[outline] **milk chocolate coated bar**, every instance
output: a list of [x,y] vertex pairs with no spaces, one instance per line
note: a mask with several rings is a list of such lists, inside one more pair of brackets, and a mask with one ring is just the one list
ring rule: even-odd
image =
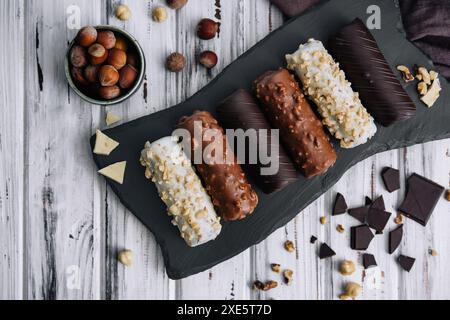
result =
[[[258,198],[256,193],[248,182],[244,173],[228,143],[225,133],[216,120],[209,112],[203,111],[197,111],[191,116],[181,118],[177,128],[186,129],[193,138],[190,142],[191,148],[191,159],[194,163],[199,174],[204,182],[205,188],[212,199],[214,205],[219,215],[226,221],[240,220],[253,212],[258,202]],[[195,159],[195,152],[201,151],[205,155],[205,149],[210,150],[214,149],[219,150],[223,149],[222,161],[201,157],[201,159]],[[219,135],[215,135],[213,141],[207,136],[208,132],[207,129],[212,129]],[[200,132],[200,142],[195,139],[196,131]],[[198,164],[196,160],[200,160]]]
[[314,113],[294,78],[287,69],[280,69],[276,71],[269,71],[257,79],[255,83],[255,88],[257,97],[262,104],[266,115],[274,127],[279,129],[281,138],[292,158],[307,178],[312,177],[325,172],[336,162],[336,154],[323,127],[321,122]]
[[[256,141],[254,141],[258,149],[253,151],[258,152],[263,145],[265,154],[270,155],[270,158],[278,162],[278,169],[276,173],[269,175],[262,174],[261,168],[271,166],[262,164],[259,157],[257,164],[250,164],[247,162],[244,166],[248,170],[259,186],[266,194],[273,193],[280,190],[298,178],[298,173],[289,157],[280,144],[278,139],[272,139],[271,131],[271,127],[252,95],[248,92],[242,89],[235,92],[221,103],[217,109],[219,115],[219,119],[226,129],[232,129],[255,130]],[[273,149],[276,154],[270,154]],[[251,148],[247,148],[247,151]]]
[[360,19],[356,19],[329,40],[329,46],[330,50],[345,72],[354,90],[358,92],[365,106],[376,121],[384,126],[389,126],[393,124],[413,117],[416,113],[416,107],[394,74],[377,44],[373,36],[362,21]]

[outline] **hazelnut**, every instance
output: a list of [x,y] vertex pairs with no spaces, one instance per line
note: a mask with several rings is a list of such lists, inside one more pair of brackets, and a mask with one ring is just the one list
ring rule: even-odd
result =
[[89,84],[85,78],[84,79],[83,71],[81,68],[73,67],[71,73],[73,81],[79,85],[85,86]]
[[99,67],[97,66],[90,65],[86,67],[84,71],[84,75],[85,79],[89,82],[94,83],[98,81],[98,75]]
[[158,7],[157,7],[153,10],[152,15],[153,20],[157,22],[164,22],[167,18],[167,12],[165,8],[160,6]]
[[280,271],[280,266],[281,268],[280,264],[278,264],[272,263],[271,266],[271,270],[276,273],[279,273]]
[[95,43],[97,39],[97,31],[94,27],[88,26],[83,28],[81,28],[76,37],[76,43],[84,47],[88,47]]
[[337,232],[342,233],[346,232],[345,231],[345,228],[340,224],[336,227]]
[[101,85],[106,87],[115,85],[119,80],[119,74],[117,70],[113,66],[109,65],[105,65],[99,68],[99,80]]
[[116,16],[119,20],[126,21],[130,19],[132,14],[130,9],[127,5],[123,4],[117,7],[115,12]]
[[73,66],[78,68],[82,68],[86,66],[88,62],[87,59],[86,55],[86,51],[84,47],[78,45],[74,45],[70,51],[70,61]]
[[112,86],[106,87],[100,87],[99,90],[99,94],[103,99],[107,100],[111,100],[118,97],[121,93],[121,89],[116,85]]
[[450,201],[450,189],[446,191],[446,197],[447,201]]
[[133,67],[137,68],[139,64],[139,60],[137,55],[134,53],[128,53],[127,56],[127,60],[126,64],[132,65]]
[[431,78],[430,74],[427,69],[423,67],[419,67],[418,70],[418,75],[419,73],[422,77],[422,81],[427,85],[431,85]]
[[360,285],[356,283],[352,282],[350,282],[346,284],[345,291],[347,291],[343,294],[339,297],[343,300],[350,298],[354,300],[358,297],[361,292],[362,289]]
[[102,45],[98,44],[95,44],[88,48],[89,57],[88,58],[91,64],[94,65],[98,65],[103,63],[107,60],[108,56],[108,52]]
[[130,250],[126,250],[119,252],[118,259],[123,265],[127,266],[131,266],[133,261],[133,252]]
[[323,226],[324,225],[327,223],[327,218],[325,216],[321,216],[323,217],[320,217],[320,222]]
[[216,53],[215,53],[211,51],[203,51],[199,56],[199,63],[205,67],[209,69],[210,69],[216,66],[218,61],[218,57],[217,57]]
[[262,289],[263,291],[267,291],[275,288],[278,286],[278,282],[276,281],[270,280],[266,282],[265,282],[263,287]]
[[188,0],[168,0],[166,1],[168,6],[173,9],[179,9],[186,5],[186,4]]
[[291,285],[293,281],[293,271],[289,269],[285,269],[287,270],[284,270],[283,274],[283,278],[286,285]]
[[398,225],[399,225],[403,223],[403,215],[401,213],[397,213],[397,215],[395,219],[394,218],[394,223]]
[[116,38],[116,42],[114,48],[121,50],[125,52],[129,51],[128,50],[128,43],[126,39],[122,37],[118,36]]
[[197,27],[197,34],[199,38],[205,40],[209,40],[215,37],[217,32],[218,32],[218,24],[214,21],[210,19],[206,18],[200,21]]
[[186,61],[185,57],[180,53],[176,52],[169,55],[166,61],[166,67],[169,71],[174,72],[178,72],[185,68]]
[[134,67],[130,65],[127,65],[119,71],[119,85],[122,89],[126,89],[131,88],[134,84],[138,75],[137,71]]
[[116,43],[116,38],[113,32],[108,30],[101,30],[103,31],[98,31],[97,42],[96,40],[97,43],[102,45],[104,48],[108,50],[114,48]]
[[119,49],[114,49],[110,50],[109,55],[107,60],[108,64],[113,66],[118,70],[119,70],[124,67],[127,61],[127,56],[125,52]]
[[289,240],[287,240],[284,244],[284,248],[289,252],[294,252],[295,250],[295,246],[293,242]]
[[434,257],[438,256],[438,252],[436,250],[432,249],[430,249],[429,252],[430,255]]
[[339,272],[344,276],[349,276],[353,274],[356,270],[356,267],[354,262],[352,261],[345,260],[343,261],[342,261],[339,267]]

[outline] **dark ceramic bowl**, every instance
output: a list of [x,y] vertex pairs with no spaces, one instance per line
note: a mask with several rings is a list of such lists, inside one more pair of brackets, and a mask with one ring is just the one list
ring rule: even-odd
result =
[[126,31],[113,26],[99,25],[101,26],[93,26],[98,30],[109,30],[122,37],[128,41],[130,51],[134,52],[138,57],[139,61],[138,76],[134,85],[125,91],[117,98],[110,100],[103,99],[95,94],[89,93],[88,89],[78,85],[73,81],[71,73],[71,66],[69,56],[70,51],[75,43],[75,38],[70,44],[65,57],[65,72],[68,83],[75,93],[87,102],[98,105],[107,106],[122,103],[136,93],[143,83],[146,65],[145,57],[142,48],[138,42],[131,34]]

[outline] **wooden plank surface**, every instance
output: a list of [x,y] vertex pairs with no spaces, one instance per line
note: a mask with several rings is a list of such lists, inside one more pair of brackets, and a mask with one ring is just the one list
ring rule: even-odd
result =
[[[387,255],[387,235],[377,237],[369,250],[377,257],[381,275],[379,289],[372,289],[371,279],[362,271],[360,254],[349,249],[349,229],[358,223],[349,216],[330,217],[330,211],[336,192],[343,193],[352,207],[364,204],[364,197],[384,195],[388,209],[394,212],[404,195],[404,183],[400,192],[387,194],[380,178],[380,172],[386,165],[400,168],[403,181],[412,171],[422,174],[450,188],[450,139],[377,155],[355,166],[329,191],[287,225],[277,231],[266,240],[236,257],[200,274],[178,281],[169,280],[166,275],[160,250],[150,232],[130,213],[124,208],[96,172],[88,148],[87,139],[96,129],[105,127],[104,117],[109,110],[121,116],[124,122],[171,106],[189,97],[213,79],[221,70],[283,22],[282,14],[265,0],[192,0],[180,11],[169,10],[168,20],[160,25],[151,20],[151,9],[165,2],[161,0],[129,1],[54,0],[0,1],[0,39],[11,44],[0,49],[0,100],[3,111],[0,115],[0,298],[55,299],[336,299],[347,281],[356,281],[363,285],[362,299],[450,299],[450,278],[445,266],[450,262],[449,203],[441,200],[430,223],[426,229],[409,220],[405,224],[405,237],[398,252],[416,257],[416,265],[410,274],[400,271],[394,256]],[[147,58],[146,80],[140,91],[126,103],[105,109],[86,104],[68,89],[64,76],[63,57],[68,43],[78,31],[67,27],[67,8],[76,5],[81,12],[81,25],[109,24],[121,27],[131,32],[141,43]],[[221,21],[220,36],[210,41],[201,41],[195,35],[195,25],[202,17],[211,17]],[[188,59],[187,68],[180,74],[167,73],[164,67],[164,58],[173,51],[183,52]],[[219,53],[219,65],[209,72],[196,64],[195,55],[208,48]],[[270,271],[270,263],[278,263],[294,272],[294,283],[288,287],[282,283],[282,277]],[[343,277],[337,271],[339,263],[343,258],[358,262],[357,272],[352,277]],[[280,287],[268,292],[259,292],[251,290],[251,283],[255,280],[278,280]],[[132,249],[135,257],[133,266],[127,269],[116,261],[117,252],[123,248]],[[120,3],[128,3],[134,17],[126,23],[114,18],[114,9]],[[333,260],[321,261],[317,258],[318,245],[327,242],[338,254]],[[297,248],[293,254],[282,249],[285,240],[292,240]],[[440,252],[436,258],[427,254],[430,247]],[[343,235],[336,231],[338,223],[347,229]],[[315,245],[308,243],[312,234],[319,238]],[[327,216],[327,224],[323,226],[318,222],[321,216]],[[387,231],[395,227],[391,218]]]

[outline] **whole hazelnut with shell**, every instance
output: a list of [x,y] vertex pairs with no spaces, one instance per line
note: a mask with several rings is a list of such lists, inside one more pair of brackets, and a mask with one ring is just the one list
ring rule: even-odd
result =
[[71,71],[72,78],[75,83],[79,85],[86,86],[89,84],[87,80],[84,78],[83,71],[81,68],[73,67]]
[[125,52],[129,51],[128,50],[128,45],[127,40],[120,36],[116,36],[116,42],[114,48],[117,49],[121,50]]
[[116,42],[116,38],[113,32],[109,30],[100,30],[102,31],[98,31],[97,42],[96,40],[97,43],[102,45],[105,49],[109,50],[115,47]]
[[117,85],[113,85],[115,86],[101,87],[99,89],[99,94],[103,99],[107,100],[111,100],[116,98],[121,95],[121,90]]
[[110,50],[109,55],[107,61],[108,64],[113,66],[118,70],[119,70],[124,67],[127,61],[127,56],[125,52],[119,49],[114,49]]
[[74,45],[70,51],[70,61],[73,66],[78,68],[82,68],[86,66],[88,62],[85,48],[79,45]]
[[95,43],[97,39],[97,31],[94,27],[90,26],[86,26],[81,29],[80,30],[77,35],[76,38],[75,42],[80,45],[84,47],[88,47]]
[[199,63],[205,67],[209,69],[210,69],[216,66],[218,61],[218,58],[215,52],[211,51],[203,51],[199,56]]
[[98,80],[98,75],[99,67],[97,66],[90,65],[86,67],[84,71],[84,77],[88,82],[92,83],[96,83]]
[[188,0],[168,0],[166,1],[168,6],[173,9],[179,9],[186,5]]
[[200,21],[197,27],[197,34],[200,39],[207,40],[213,39],[216,35],[218,31],[218,23],[210,19],[206,18]]
[[138,75],[137,71],[134,67],[130,65],[127,65],[121,69],[119,73],[119,86],[123,89],[128,89],[132,87],[135,82]]
[[104,86],[112,86],[116,84],[119,80],[119,74],[117,70],[113,66],[109,65],[103,65],[99,70],[99,80],[101,85]]
[[130,9],[127,5],[123,4],[120,4],[116,9],[115,13],[117,18],[123,21],[126,21],[130,19],[132,14]]
[[181,53],[176,52],[169,55],[166,61],[166,66],[169,71],[174,72],[178,72],[184,69],[186,63],[186,59],[185,58]]
[[96,43],[89,47],[88,51],[89,55],[88,59],[92,65],[98,65],[103,63],[107,60],[108,56],[108,51],[101,45]]

